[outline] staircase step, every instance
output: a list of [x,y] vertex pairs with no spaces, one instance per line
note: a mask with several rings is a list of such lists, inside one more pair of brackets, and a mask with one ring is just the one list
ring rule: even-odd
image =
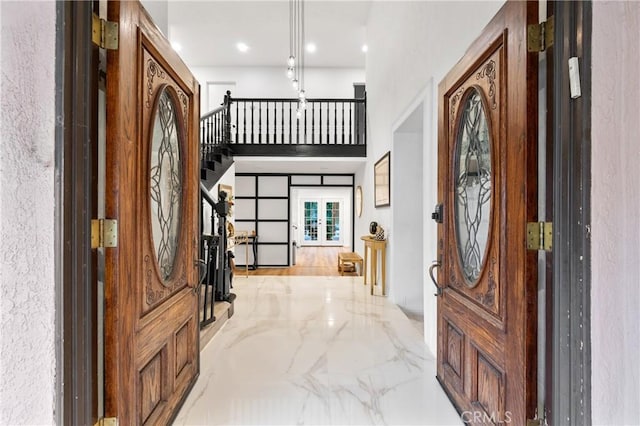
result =
[[212,151],[203,156],[201,160],[201,170],[200,177],[202,182],[209,191],[210,191],[234,162],[233,153],[226,145],[219,145],[212,148]]
[[220,330],[223,325],[233,316],[234,310],[234,303],[232,303],[222,301],[214,303],[214,315],[217,320],[210,324],[203,329],[200,330],[200,349],[202,350]]
[[220,164],[219,161],[216,165],[216,162],[211,160],[212,159],[206,159],[204,162],[204,167],[210,170],[214,171],[219,167],[216,167]]

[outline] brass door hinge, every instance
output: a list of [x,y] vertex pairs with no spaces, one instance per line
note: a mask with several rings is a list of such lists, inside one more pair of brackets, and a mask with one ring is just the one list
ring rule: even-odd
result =
[[537,250],[552,251],[553,230],[553,226],[552,222],[530,222],[526,224],[527,238],[527,249],[532,250]]
[[118,426],[118,422],[116,417],[108,417],[106,418],[101,418],[96,422],[94,426]]
[[541,52],[552,46],[554,42],[554,18],[552,15],[548,20],[539,24],[532,24],[527,27],[527,46],[529,52]]
[[117,22],[112,22],[102,19],[94,13],[92,19],[92,42],[101,48],[112,50],[118,50],[119,34],[118,36],[119,26]]
[[96,219],[91,221],[91,249],[102,248],[118,247],[118,226],[117,220],[107,219]]

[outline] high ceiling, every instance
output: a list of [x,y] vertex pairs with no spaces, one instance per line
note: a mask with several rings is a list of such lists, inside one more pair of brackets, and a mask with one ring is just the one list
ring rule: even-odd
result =
[[[190,67],[220,66],[281,66],[285,68],[289,50],[289,1],[246,1],[242,0],[226,1],[203,1],[169,0],[168,19],[169,39],[180,44],[182,48],[180,55]],[[351,67],[364,68],[365,56],[361,49],[365,41],[365,28],[370,6],[370,0],[351,1],[333,0],[305,0],[305,29],[306,41],[315,43],[318,50],[314,53],[305,53],[306,67]],[[241,53],[236,46],[238,42],[246,43],[250,49],[245,53]]]

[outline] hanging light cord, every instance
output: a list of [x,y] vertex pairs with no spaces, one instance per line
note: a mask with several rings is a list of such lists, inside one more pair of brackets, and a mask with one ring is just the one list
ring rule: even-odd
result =
[[300,86],[300,91],[304,91],[304,83],[305,77],[304,79],[305,56],[305,21],[304,4],[304,0],[299,0],[301,7],[301,15],[300,19],[301,25],[301,35],[300,58],[301,63],[300,67],[301,69]]
[[294,0],[289,0],[289,57],[293,56],[293,4]]
[[289,53],[287,74],[292,80],[293,87],[297,92],[299,100],[299,111],[304,110],[306,106],[305,79],[304,73],[305,61],[305,9],[304,0],[289,0]]

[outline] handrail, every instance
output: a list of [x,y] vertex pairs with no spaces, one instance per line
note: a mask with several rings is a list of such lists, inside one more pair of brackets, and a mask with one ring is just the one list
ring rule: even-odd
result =
[[210,196],[209,192],[205,185],[204,185],[201,180],[200,184],[200,188],[202,197],[209,203],[212,208],[214,207],[216,203],[214,199]]
[[[295,103],[299,102],[299,98],[233,98],[233,101],[238,102],[290,102]],[[315,102],[346,102],[365,103],[367,98],[308,98],[307,101],[308,103]],[[201,116],[201,121],[209,117],[221,112],[225,109],[225,105],[223,104],[215,109],[208,112]]]
[[211,111],[206,113],[202,116],[201,117],[201,121],[218,113],[219,113],[224,110],[225,106],[223,105],[221,105],[221,106]]
[[[289,102],[298,103],[300,99],[296,98],[233,98],[232,101],[237,102]],[[366,98],[307,98],[307,103],[314,102],[351,102],[362,103],[366,102]]]

